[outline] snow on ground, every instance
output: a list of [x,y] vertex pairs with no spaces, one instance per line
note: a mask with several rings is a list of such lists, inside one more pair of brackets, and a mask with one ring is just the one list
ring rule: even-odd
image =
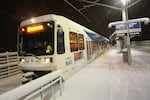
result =
[[64,81],[64,86],[63,95],[56,98],[58,99],[55,100],[150,100],[150,55],[149,53],[145,53],[132,49],[132,63],[130,67],[127,63],[123,63],[123,58],[121,53],[116,53],[118,52],[114,49],[110,49],[110,50],[90,64],[89,64],[84,68],[65,82]]

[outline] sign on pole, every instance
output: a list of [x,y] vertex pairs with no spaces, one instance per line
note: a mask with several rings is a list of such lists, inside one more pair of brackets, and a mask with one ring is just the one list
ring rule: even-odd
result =
[[130,32],[128,33],[137,33],[141,32],[141,26],[140,22],[131,22],[133,23],[129,23],[129,30],[127,30],[127,28],[126,24],[119,24],[115,26],[115,33],[117,34]]

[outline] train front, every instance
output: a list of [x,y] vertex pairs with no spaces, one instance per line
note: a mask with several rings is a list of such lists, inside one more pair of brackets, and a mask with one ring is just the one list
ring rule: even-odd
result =
[[33,71],[38,73],[41,72],[49,72],[53,70],[55,70],[53,63],[54,47],[54,23],[53,21],[49,21],[47,22],[42,22],[23,25],[24,26],[20,27],[18,37],[18,49],[20,60],[19,66],[21,67],[23,71]]

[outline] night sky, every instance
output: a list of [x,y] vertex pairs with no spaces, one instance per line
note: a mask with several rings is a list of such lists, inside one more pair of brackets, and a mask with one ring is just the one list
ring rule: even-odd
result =
[[[115,21],[119,21],[122,19],[121,15],[121,11],[108,8],[96,5],[82,10],[81,11],[84,15],[88,17],[88,20],[79,13],[63,0],[6,0],[0,3],[0,36],[0,52],[9,51],[16,51],[17,30],[19,25],[21,21],[26,19],[45,14],[56,14],[64,16],[86,27],[107,37],[111,35],[114,30],[112,27],[111,29],[107,27],[109,23]],[[150,18],[150,0],[141,0],[141,1],[129,9],[129,19],[139,18],[148,17]],[[133,38],[132,40],[150,40],[150,24],[146,25],[142,24],[142,29],[141,36]],[[117,7],[121,7],[121,3],[120,0],[99,0],[100,3],[102,3]],[[84,6],[89,4],[85,3],[78,0],[68,0],[71,4],[75,6],[76,8],[80,9]],[[137,0],[131,0],[130,4],[131,4]],[[94,0],[88,0],[91,1],[96,1]]]

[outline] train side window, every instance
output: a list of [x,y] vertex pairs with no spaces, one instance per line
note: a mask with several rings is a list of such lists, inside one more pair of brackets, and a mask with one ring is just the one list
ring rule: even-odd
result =
[[78,36],[79,48],[79,50],[83,50],[84,48],[84,35],[80,34]]
[[57,53],[60,54],[64,54],[65,52],[64,38],[64,32],[61,26],[59,24],[57,27]]
[[69,33],[70,39],[70,48],[71,52],[76,51],[78,51],[78,44],[77,33],[71,32]]

